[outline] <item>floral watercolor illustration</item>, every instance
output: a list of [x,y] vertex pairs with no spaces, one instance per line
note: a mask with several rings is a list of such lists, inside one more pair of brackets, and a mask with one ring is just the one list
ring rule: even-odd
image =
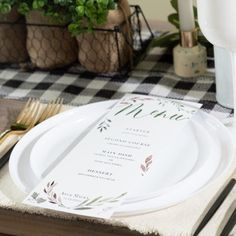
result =
[[149,101],[158,101],[160,106],[164,107],[170,105],[174,106],[179,112],[183,112],[187,114],[194,114],[196,111],[196,109],[193,109],[189,106],[187,106],[181,103],[181,101],[176,101],[169,99],[157,97],[148,97],[137,96],[133,97],[129,97],[121,101],[123,102],[119,103],[125,105],[130,105],[136,103],[136,102]]
[[120,104],[125,104],[127,105],[138,102],[138,101],[142,101],[155,100],[155,98],[153,97],[141,97],[138,96],[134,97],[129,97],[125,99],[122,100]]
[[140,166],[141,170],[141,174],[143,177],[148,170],[149,170],[151,165],[153,161],[152,162],[153,156],[151,155],[149,156],[146,158],[145,157],[144,164],[143,162]]
[[121,198],[125,196],[127,193],[123,193],[117,196],[113,197],[108,197],[104,198],[103,196],[99,196],[94,198],[86,198],[88,199],[82,201],[76,206],[72,207],[68,207],[62,203],[62,200],[61,195],[55,192],[54,189],[57,184],[55,181],[52,181],[48,183],[47,184],[43,191],[46,196],[46,198],[40,196],[40,193],[35,192],[31,195],[29,200],[35,203],[40,204],[46,202],[57,205],[57,206],[69,209],[76,210],[88,210],[96,208],[106,204],[118,202]]

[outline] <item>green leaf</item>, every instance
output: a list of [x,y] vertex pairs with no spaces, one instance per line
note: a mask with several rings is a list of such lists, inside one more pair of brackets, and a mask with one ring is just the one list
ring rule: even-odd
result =
[[78,5],[84,5],[86,2],[86,0],[77,0],[76,3]]
[[76,23],[70,23],[68,26],[69,33],[70,31],[74,37],[75,36],[82,33],[83,32],[84,32],[83,28],[80,22],[78,21],[74,22]]
[[195,19],[197,19],[197,9],[194,5],[193,10]]
[[178,29],[179,29],[179,17],[177,13],[172,13],[174,14],[170,14],[168,17],[168,21]]
[[126,193],[128,192],[125,192],[121,194],[114,199],[118,199],[128,194]]
[[76,11],[78,14],[78,15],[82,17],[83,15],[84,17],[85,11],[85,7],[83,6],[78,6],[77,8],[76,6]]
[[32,5],[33,9],[37,9],[36,10],[43,8],[46,3],[44,0],[34,0]]
[[0,3],[0,13],[5,14],[9,13],[11,10],[11,5],[8,3]]
[[114,1],[112,0],[110,0],[108,4],[108,7],[106,8],[111,9],[115,9],[116,5]]
[[93,204],[94,203],[95,203],[102,198],[102,196],[98,196],[100,197],[95,198],[92,200],[86,203],[85,206],[88,206]]
[[94,0],[88,0],[85,5],[87,6],[85,7],[92,8],[90,9],[94,8]]
[[195,7],[193,8],[194,12],[195,24],[196,28],[199,28],[198,20],[197,15],[197,8]]
[[178,5],[177,0],[171,0],[171,5],[177,12],[178,10]]
[[160,36],[160,37],[155,39],[153,43],[153,47],[170,48],[172,48],[176,46],[179,42],[180,38],[179,33],[167,33],[166,35],[166,33]]

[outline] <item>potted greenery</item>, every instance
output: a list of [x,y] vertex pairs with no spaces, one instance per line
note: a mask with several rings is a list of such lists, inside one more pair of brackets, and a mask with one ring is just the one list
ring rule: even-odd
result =
[[[118,70],[123,65],[132,59],[132,49],[127,42],[127,39],[131,45],[132,43],[132,30],[128,18],[131,14],[129,5],[127,0],[77,0],[72,3],[74,11],[71,12],[72,17],[72,21],[69,27],[70,32],[77,36],[78,46],[79,44],[78,58],[80,63],[88,70],[94,72],[113,72]],[[120,33],[114,32],[114,28],[119,25],[123,24],[123,26]],[[119,49],[119,56],[118,53],[118,47]],[[98,28],[101,30],[96,30]]]
[[[80,62],[86,69],[96,72],[103,72],[116,71],[120,66],[124,64],[132,58],[132,32],[129,20],[130,10],[128,0],[2,0],[18,6],[18,11],[26,16],[27,30],[27,49],[31,60],[38,68],[49,69],[68,65],[79,58]],[[114,27],[122,25],[121,32],[115,36]],[[2,9],[9,12],[8,5],[1,3]],[[71,37],[70,33],[75,36],[79,45],[79,52],[77,46],[75,38]],[[93,30],[100,27],[101,31]],[[68,30],[65,28],[68,24]],[[118,54],[118,47],[120,53]]]
[[[26,30],[25,25],[20,22],[21,15],[17,11],[15,6],[16,2],[15,0],[2,0],[0,3],[0,22],[3,24],[0,24],[0,63],[8,63],[23,62],[27,60],[28,56],[25,43],[26,37]],[[12,23],[18,22],[16,25]]]
[[70,20],[70,16],[68,11],[64,7],[65,3],[70,2],[70,0],[59,1],[53,0],[19,0],[19,11],[26,16],[27,30],[27,49],[32,63],[36,66],[43,69],[52,69],[66,66],[71,64],[77,60],[77,44],[75,39],[70,34],[67,29],[67,25]]

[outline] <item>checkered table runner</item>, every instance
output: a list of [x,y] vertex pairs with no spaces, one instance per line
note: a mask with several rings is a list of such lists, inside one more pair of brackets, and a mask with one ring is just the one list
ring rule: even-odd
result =
[[111,99],[116,99],[120,98],[126,93],[132,93],[147,94],[189,101],[199,102],[203,104],[203,109],[217,117],[223,119],[232,114],[232,110],[223,107],[218,104],[215,99],[214,64],[212,59],[208,59],[209,68],[208,72],[203,76],[196,78],[182,78],[175,75],[172,64],[172,55],[160,53],[160,49],[152,49],[149,53],[128,75],[121,76],[116,74],[109,76],[103,76],[88,72],[83,72],[76,74],[61,70],[52,72],[39,71],[27,72],[23,72],[17,69],[8,68],[0,69],[0,98],[25,99],[29,97],[39,98],[43,101],[47,101],[59,97],[63,97],[66,103],[74,105],[79,105]]

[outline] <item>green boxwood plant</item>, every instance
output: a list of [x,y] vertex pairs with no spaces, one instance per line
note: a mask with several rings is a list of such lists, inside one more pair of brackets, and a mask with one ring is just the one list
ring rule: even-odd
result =
[[74,0],[16,0],[19,2],[18,5],[18,11],[22,14],[28,16],[29,12],[34,10],[39,11],[44,15],[46,16],[50,16],[52,21],[56,23],[66,23],[70,21],[70,13],[68,12],[67,5],[71,3]]
[[14,6],[15,6],[16,2],[15,0],[1,0],[0,5],[0,14],[5,14],[9,13]]
[[85,24],[87,28],[91,32],[92,28],[105,23],[106,21],[109,10],[115,9],[116,7],[117,0],[74,0],[73,4],[69,6],[69,10],[71,13],[72,18],[72,22],[69,26],[69,30],[74,33],[77,34],[84,30]]
[[[18,7],[19,12],[26,15],[32,10],[37,10],[41,11],[44,15],[49,16],[56,22],[61,23],[69,23],[68,27],[70,32],[74,34],[78,34],[84,30],[85,26],[90,31],[96,26],[102,24],[106,22],[106,18],[110,9],[115,9],[117,0],[15,0],[19,2]],[[9,1],[11,0],[4,0]]]

